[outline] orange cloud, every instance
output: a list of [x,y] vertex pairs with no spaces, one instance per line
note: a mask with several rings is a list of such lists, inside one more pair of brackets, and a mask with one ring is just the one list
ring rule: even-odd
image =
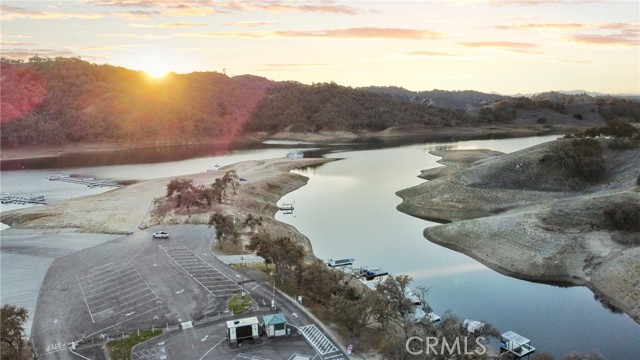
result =
[[463,42],[458,44],[466,47],[479,48],[484,48],[495,49],[520,53],[538,55],[543,53],[532,50],[530,50],[539,47],[535,44],[531,43],[518,42],[500,41],[487,41],[483,42]]
[[339,38],[343,39],[347,38],[372,39],[408,39],[412,40],[425,39],[432,39],[441,38],[444,34],[437,32],[414,29],[396,28],[380,28],[366,27],[362,28],[332,29],[317,31],[282,31],[274,32],[278,35],[286,37],[303,38]]
[[406,55],[413,56],[435,57],[459,57],[459,55],[446,53],[430,51],[416,51],[412,52],[406,53]]
[[361,11],[352,7],[340,5],[332,5],[328,4],[322,5],[309,5],[311,4],[303,5],[276,3],[254,3],[253,8],[269,12],[311,12],[322,13],[343,14],[354,15],[360,13]]
[[314,31],[309,31],[287,30],[271,32],[227,32],[205,33],[187,33],[177,34],[177,36],[225,37],[252,38],[271,38],[275,37],[290,38],[323,38],[346,39],[404,39],[408,40],[431,39],[441,38],[444,34],[437,32],[413,29],[393,28],[349,28],[345,29],[333,29]]
[[276,23],[268,22],[255,22],[245,21],[241,21],[239,22],[225,23],[224,25],[230,26],[249,27],[258,27],[275,24]]
[[634,47],[640,45],[640,24],[620,23],[606,23],[592,26],[601,33],[581,34],[570,35],[567,39],[573,42],[591,45],[627,46]]
[[305,3],[290,1],[214,1],[201,3],[183,0],[87,0],[90,4],[98,6],[129,7],[166,8],[166,15],[192,15],[201,14],[205,12],[211,13],[215,7],[222,11],[239,11],[246,10],[250,11],[283,12],[307,12],[356,15],[365,11],[353,7],[342,5],[329,1],[321,1],[317,2],[309,1]]
[[622,46],[626,46],[637,47],[640,43],[640,39],[637,35],[635,36],[630,36],[627,34],[614,34],[608,35],[586,34],[579,34],[568,37],[569,40],[574,42],[579,43],[591,45],[601,45]]
[[569,23],[571,24],[563,23],[531,23],[529,24],[503,24],[495,26],[495,28],[506,30],[529,30],[533,31],[542,30],[572,30],[589,28],[591,26],[586,24]]
[[27,19],[57,19],[61,20],[70,19],[99,19],[111,17],[132,18],[147,18],[153,15],[157,15],[157,12],[141,11],[110,12],[108,13],[84,12],[60,12],[38,11],[25,8],[6,5],[0,5],[0,17],[2,20]]

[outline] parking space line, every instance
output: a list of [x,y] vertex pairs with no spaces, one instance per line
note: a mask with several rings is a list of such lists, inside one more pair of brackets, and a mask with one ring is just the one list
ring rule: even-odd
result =
[[[119,296],[118,299],[121,300],[132,296],[141,292],[143,292],[147,290],[144,288],[142,288],[135,291],[122,296]],[[92,307],[96,307],[94,304],[106,299],[113,299],[113,296],[107,295],[97,300],[92,300],[91,303]],[[99,306],[103,306],[101,305],[96,305]]]
[[244,290],[238,284],[215,267],[207,262],[183,244],[178,248],[177,246],[172,247],[160,246],[167,256],[191,277],[206,290],[214,296],[223,296],[232,291]]
[[[82,279],[89,277],[95,276],[97,274],[107,271],[112,270],[110,269],[115,268],[126,265],[127,263],[125,262],[123,263],[119,263],[118,265],[109,267],[105,269],[92,273],[79,277]],[[88,272],[91,272],[91,270],[96,269],[102,267],[102,266],[94,268],[88,270]]]
[[[121,306],[135,301],[139,301],[149,295],[154,295],[151,293],[147,293],[137,298],[130,300],[127,301],[123,303],[119,303],[116,305]],[[95,306],[94,309],[99,308],[105,305],[109,304],[118,300],[122,300],[122,298],[118,299],[115,299],[102,305]]]
[[124,323],[144,315],[150,312],[158,309],[164,306],[164,305],[165,304],[161,305],[146,311],[135,316],[133,316],[125,320],[115,324],[111,325],[88,335],[84,336],[84,338],[89,338],[98,334],[102,333],[106,330],[120,325]]
[[[135,288],[141,286],[145,286],[145,284],[141,283],[131,288],[126,288],[123,290],[113,293],[110,294],[110,296],[116,295],[124,292]],[[96,295],[91,296],[88,298],[95,298],[100,296],[104,294],[105,292],[105,291],[104,291]],[[109,291],[106,291],[107,292],[105,293],[109,293]],[[118,285],[121,286],[123,285]]]
[[148,303],[152,301],[156,301],[158,299],[154,298],[146,301],[140,304],[138,304],[132,307],[127,308],[124,310],[113,314],[107,317],[103,318],[97,321],[102,321],[113,317],[121,314],[129,312],[134,309],[141,305]]
[[223,341],[225,340],[224,338],[222,339],[211,348],[204,354],[198,359],[201,360],[215,348]]
[[95,321],[92,314],[83,289],[79,279],[77,275],[76,276],[76,277],[78,281],[79,286],[81,290],[82,295],[86,305],[92,321],[93,322],[95,323]]
[[127,271],[117,275],[107,278],[102,279],[98,281],[92,281],[91,284],[87,285],[89,286],[87,287],[96,286],[101,283],[106,281],[110,281],[111,280],[132,272],[131,270],[127,270]]

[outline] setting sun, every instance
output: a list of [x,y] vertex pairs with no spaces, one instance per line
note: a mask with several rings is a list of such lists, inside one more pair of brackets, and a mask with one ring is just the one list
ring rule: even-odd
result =
[[153,67],[142,70],[150,76],[157,79],[164,77],[168,72],[169,71],[165,69],[160,67]]

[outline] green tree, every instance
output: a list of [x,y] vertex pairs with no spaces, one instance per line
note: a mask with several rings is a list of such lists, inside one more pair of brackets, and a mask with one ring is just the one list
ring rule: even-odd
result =
[[263,221],[263,217],[257,217],[252,214],[248,214],[243,224],[243,225],[250,228],[251,233],[254,233],[257,226],[261,226]]
[[1,322],[0,326],[1,342],[1,350],[2,358],[13,359],[23,359],[25,354],[23,336],[24,338],[24,327],[28,316],[28,312],[26,308],[13,306],[15,305],[5,304],[1,309]]
[[225,216],[219,213],[216,213],[211,215],[207,224],[215,226],[217,239],[221,242],[226,240],[235,241],[237,238],[238,234],[236,229],[234,220],[232,216]]
[[223,183],[227,186],[231,186],[234,194],[237,194],[237,188],[240,186],[239,177],[234,169],[226,172],[222,179]]

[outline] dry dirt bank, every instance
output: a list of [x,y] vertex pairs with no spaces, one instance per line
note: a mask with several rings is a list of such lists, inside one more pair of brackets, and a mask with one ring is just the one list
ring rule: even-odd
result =
[[326,159],[302,159],[292,160],[285,158],[267,160],[243,162],[223,167],[216,171],[189,175],[180,177],[193,179],[196,184],[209,184],[229,170],[235,170],[239,176],[248,180],[241,182],[237,195],[229,194],[228,200],[209,209],[193,209],[189,213],[185,210],[178,212],[171,211],[163,216],[154,216],[155,199],[165,196],[167,185],[172,178],[155,179],[134,184],[93,196],[74,199],[46,206],[38,206],[1,213],[1,221],[13,228],[46,229],[75,228],[78,232],[117,234],[123,234],[132,232],[139,228],[156,224],[191,223],[206,223],[212,211],[237,215],[239,219],[243,219],[250,213],[265,218],[265,226],[276,236],[286,235],[298,240],[311,252],[310,241],[293,227],[273,220],[277,210],[276,203],[283,195],[305,185],[308,179],[303,176],[291,173],[290,169],[321,164],[332,160]]
[[234,147],[251,146],[270,139],[306,141],[320,144],[327,143],[359,141],[370,139],[383,139],[418,137],[433,140],[457,138],[461,140],[494,137],[522,137],[549,134],[562,134],[576,131],[585,127],[562,125],[547,126],[535,125],[498,125],[471,127],[433,127],[419,126],[399,128],[391,128],[377,132],[362,131],[357,133],[345,131],[326,131],[311,133],[304,133],[284,131],[273,134],[262,132],[247,133],[239,137],[226,139],[210,138],[197,139],[189,142],[179,142],[164,140],[131,143],[121,142],[77,143],[63,145],[31,146],[16,148],[3,148],[0,154],[0,161],[53,157],[73,153],[86,153],[162,146],[181,145],[210,144],[216,148],[223,149]]
[[500,155],[487,150],[471,151],[443,151],[437,153],[448,167],[425,171],[421,176],[432,181],[397,192],[404,202],[397,208],[408,214],[427,219],[440,219],[454,222],[425,229],[424,235],[429,240],[473,257],[494,269],[508,275],[535,281],[559,281],[588,286],[600,298],[629,314],[635,321],[640,323],[640,246],[622,245],[612,239],[625,233],[607,230],[601,211],[610,203],[625,200],[640,203],[640,192],[635,183],[640,167],[640,149],[622,151],[603,148],[608,170],[607,178],[604,182],[575,190],[569,188],[562,174],[549,172],[539,161],[548,148],[549,142],[509,154]]

